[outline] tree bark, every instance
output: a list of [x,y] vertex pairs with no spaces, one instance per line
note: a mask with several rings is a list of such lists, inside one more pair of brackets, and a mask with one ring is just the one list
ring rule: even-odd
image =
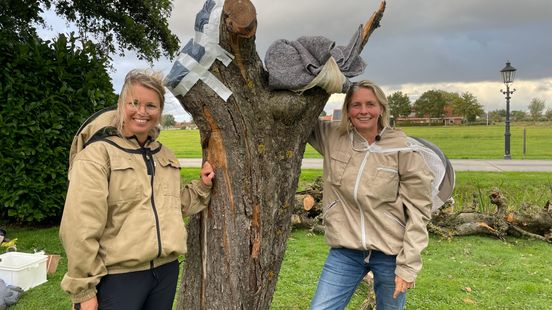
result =
[[[220,45],[237,56],[227,68],[217,60],[209,71],[232,91],[232,95],[226,103],[211,89],[200,81],[184,96],[178,96],[179,101],[192,116],[200,131],[204,158],[214,166],[216,175],[210,207],[200,215],[192,217],[188,225],[188,253],[186,257],[178,309],[268,309],[272,299],[291,227],[290,222],[302,159],[308,137],[329,96],[325,91],[317,87],[300,94],[289,91],[273,91],[268,88],[268,76],[256,51],[254,37],[244,38],[230,32],[223,25],[220,32]],[[380,17],[374,20],[373,28],[377,27],[384,9],[380,6]],[[367,37],[374,30],[367,27]]]

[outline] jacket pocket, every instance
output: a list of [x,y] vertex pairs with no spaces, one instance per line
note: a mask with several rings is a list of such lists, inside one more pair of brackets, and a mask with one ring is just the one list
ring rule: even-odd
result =
[[161,169],[158,169],[157,176],[163,182],[161,187],[163,190],[163,195],[171,196],[180,197],[180,164],[177,159],[174,159],[162,157],[157,160]]
[[330,246],[338,246],[341,242],[341,230],[348,225],[344,224],[343,215],[343,205],[339,199],[329,203],[323,207],[323,221],[325,229],[325,237],[327,241]]
[[339,203],[339,200],[335,200],[331,202],[324,206],[323,207],[323,212],[324,214],[328,212],[331,209],[338,203]]
[[111,161],[111,167],[109,183],[109,187],[108,202],[113,203],[127,201],[134,201],[140,199],[143,191],[141,183],[139,181],[139,173],[131,158],[124,158],[114,157]]
[[351,158],[351,153],[339,152],[340,151],[330,154],[330,173],[329,171],[330,178],[330,182],[335,185],[341,185],[345,170]]
[[369,195],[378,200],[385,202],[392,202],[396,200],[398,196],[399,184],[399,177],[398,170],[393,167],[389,167],[381,166],[376,168],[376,172],[375,175],[368,185],[368,191]]
[[388,219],[396,224],[400,225],[403,228],[401,229],[405,229],[406,227],[404,220],[399,219],[398,217],[394,215],[387,211],[383,213]]

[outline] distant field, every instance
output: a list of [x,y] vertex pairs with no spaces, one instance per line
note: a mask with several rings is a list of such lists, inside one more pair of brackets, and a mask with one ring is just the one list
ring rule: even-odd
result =
[[[437,127],[406,127],[401,129],[409,135],[423,138],[432,142],[441,148],[448,157],[454,159],[502,159],[504,155],[504,132],[505,130],[503,125],[495,125],[491,126],[459,126]],[[526,130],[526,159],[552,159],[552,123],[539,126],[517,123],[512,123],[510,128],[511,134],[511,144],[510,151],[513,159],[523,159],[523,134],[525,128]]]
[[[399,128],[409,135],[423,138],[439,146],[450,159],[502,159],[504,155],[504,125],[493,125],[491,126],[455,126],[407,127]],[[523,159],[523,133],[526,129],[526,159],[552,159],[552,123],[537,125],[522,123],[511,123],[511,154],[513,159]],[[199,134],[198,130],[165,130],[161,132],[160,141],[174,151],[179,158],[201,158],[201,151]],[[308,144],[304,156],[304,158],[320,158],[319,154]]]
[[162,130],[159,139],[160,142],[170,148],[175,153],[178,158],[202,158],[202,152],[200,144],[200,136],[198,130]]

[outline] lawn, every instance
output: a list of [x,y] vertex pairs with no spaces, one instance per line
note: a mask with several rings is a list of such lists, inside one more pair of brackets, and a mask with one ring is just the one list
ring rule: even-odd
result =
[[[490,126],[459,126],[405,127],[400,129],[409,135],[423,138],[439,146],[450,159],[503,159],[504,153],[504,125],[492,125]],[[552,124],[546,123],[534,125],[527,123],[511,123],[511,154],[513,159],[523,159],[523,145],[524,129],[526,138],[526,150],[525,159],[552,159]],[[199,130],[163,130],[159,140],[173,150],[179,158],[201,158],[201,152]],[[318,158],[322,157],[308,144],[303,157],[308,158]]]
[[[549,309],[552,298],[552,266],[550,262],[552,247],[544,242],[509,238],[505,241],[499,241],[492,238],[475,236],[459,238],[447,241],[432,236],[428,247],[424,253],[424,267],[418,278],[415,289],[410,291],[407,300],[407,309]],[[308,309],[309,302],[315,291],[318,277],[328,250],[321,235],[314,235],[302,230],[295,230],[290,237],[271,308],[284,310],[301,309]],[[59,286],[62,277],[67,268],[67,262],[63,257],[55,274],[48,277],[48,282],[27,291],[16,305],[10,309],[16,310],[53,309],[70,309],[70,303],[68,298]],[[50,253],[63,254],[57,233],[57,227],[50,228],[9,228],[10,235],[18,238],[18,247],[20,251],[45,250]],[[358,309],[367,293],[366,286],[361,286],[357,291],[348,309]]]
[[[424,266],[418,277],[415,288],[409,291],[406,308],[413,309],[551,309],[550,302],[552,295],[552,266],[549,262],[549,258],[552,253],[552,246],[542,242],[507,238],[505,242],[478,236],[456,238],[451,241],[447,241],[431,236],[428,248],[423,252]],[[308,309],[309,299],[314,294],[318,277],[328,250],[324,243],[322,236],[310,234],[303,230],[296,230],[291,234],[279,278],[271,309]],[[347,309],[357,309],[367,294],[367,287],[360,286]]]

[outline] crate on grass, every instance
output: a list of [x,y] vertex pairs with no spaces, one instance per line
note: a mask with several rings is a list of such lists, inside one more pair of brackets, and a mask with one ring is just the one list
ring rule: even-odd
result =
[[26,291],[29,289],[44,283],[47,281],[46,274],[47,274],[47,270],[46,266],[47,256],[42,253],[36,253],[34,254],[18,252],[9,252],[0,255],[0,277],[7,285],[11,285],[19,287]]

